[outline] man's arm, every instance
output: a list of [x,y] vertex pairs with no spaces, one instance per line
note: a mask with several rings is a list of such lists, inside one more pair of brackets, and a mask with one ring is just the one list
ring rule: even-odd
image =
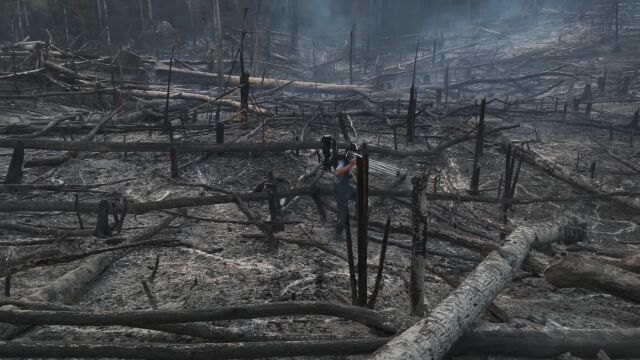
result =
[[340,176],[346,173],[353,167],[356,165],[356,160],[354,157],[347,165],[340,167],[336,168],[335,172],[336,176]]

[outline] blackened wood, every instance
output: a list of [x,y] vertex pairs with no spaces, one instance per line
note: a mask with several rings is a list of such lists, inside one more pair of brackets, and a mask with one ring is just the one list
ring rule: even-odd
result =
[[283,220],[282,211],[280,203],[280,199],[278,190],[277,185],[272,176],[270,178],[270,182],[266,183],[265,187],[267,192],[268,198],[268,204],[270,213],[271,223],[271,228],[274,233],[278,233],[284,231],[284,227]]
[[101,200],[98,206],[96,228],[95,226],[94,235],[98,237],[108,237],[112,235],[109,223],[110,206],[109,201],[105,200]]
[[252,211],[249,207],[246,202],[241,199],[238,195],[234,194],[233,198],[237,205],[239,210],[246,216],[249,221],[250,221],[263,232],[267,239],[269,244],[270,251],[276,251],[278,247],[278,243],[276,238],[270,226],[261,219],[260,215]]
[[7,272],[5,276],[4,283],[4,295],[7,299],[8,298],[11,296],[10,287],[11,289],[11,273],[9,272]]
[[357,160],[357,202],[358,214],[357,213],[358,222],[358,306],[367,306],[368,289],[367,285],[368,279],[367,273],[368,243],[368,208],[369,166],[369,156],[367,144],[363,143],[361,149],[361,155]]
[[349,270],[350,285],[352,298],[352,305],[358,305],[358,284],[356,274],[354,257],[353,248],[353,243],[351,233],[350,219],[348,207],[347,209],[345,223],[346,240],[347,252],[347,258]]
[[143,287],[143,289],[146,295],[152,309],[154,310],[158,310],[158,308],[157,301],[150,288],[146,280],[142,280],[141,283]]
[[380,254],[378,267],[378,271],[375,282],[374,289],[370,298],[368,302],[368,306],[371,310],[375,308],[375,304],[377,300],[378,295],[382,287],[382,282],[384,266],[385,259],[387,248],[391,220],[388,216],[385,226],[382,242],[381,250]]
[[107,358],[130,359],[151,359],[164,360],[187,359],[199,360],[212,359],[241,359],[308,356],[312,357],[323,356],[339,356],[365,354],[371,353],[389,340],[385,338],[375,339],[342,340],[330,341],[297,341],[240,343],[170,344],[151,343],[143,345],[139,343],[76,343],[70,342],[28,343],[0,342],[0,350],[4,356],[24,358],[38,357],[51,358]]
[[254,304],[227,306],[198,309],[147,311],[105,312],[77,311],[39,311],[0,309],[0,321],[7,323],[18,325],[30,324],[35,325],[55,324],[62,325],[89,326],[132,326],[156,324],[167,324],[264,318],[286,316],[301,316],[310,315],[329,316],[353,321],[383,332],[392,334],[396,332],[378,312],[365,308],[347,305],[324,302],[273,302],[275,303]]
[[18,139],[13,150],[12,156],[7,173],[5,179],[5,184],[17,184],[21,182],[23,176],[24,154],[24,143]]
[[217,121],[216,124],[216,144],[224,144],[224,123],[222,122]]
[[177,152],[175,148],[171,147],[169,152],[170,158],[170,164],[171,178],[175,179],[180,177],[178,162],[177,157]]
[[171,83],[173,64],[173,59],[174,55],[175,47],[173,47],[171,52],[171,56],[169,66],[168,78],[166,96],[166,100],[164,116],[164,131],[170,133],[169,126],[170,126],[169,119],[169,103],[170,95]]
[[415,177],[411,178],[413,186],[411,215],[412,223],[412,245],[410,275],[410,312],[413,316],[424,317],[424,275],[426,250],[427,232],[427,201],[426,196],[428,177],[425,175]]
[[79,196],[76,192],[74,200],[74,206],[78,222],[79,226],[81,230],[84,230],[84,225],[82,219],[81,214],[78,207],[79,200]]
[[482,99],[480,110],[480,115],[479,122],[477,128],[477,134],[475,151],[474,158],[472,175],[470,189],[470,193],[473,195],[477,195],[479,190],[480,172],[481,172],[480,161],[483,155],[484,149],[485,121],[486,103],[486,99]]

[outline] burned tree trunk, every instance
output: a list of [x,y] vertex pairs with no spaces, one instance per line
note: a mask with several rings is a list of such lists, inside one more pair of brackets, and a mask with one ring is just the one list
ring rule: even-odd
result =
[[480,115],[479,122],[477,128],[477,135],[473,167],[470,189],[470,194],[477,195],[479,190],[480,172],[481,171],[480,164],[480,160],[483,155],[484,147],[485,114],[486,108],[486,99],[483,99],[481,104],[480,111]]
[[513,274],[520,266],[532,247],[559,241],[570,243],[580,239],[586,235],[586,224],[575,218],[567,218],[556,222],[527,226],[520,226],[508,237],[506,243],[497,251],[491,252],[462,283],[425,318],[392,340],[372,355],[371,359],[432,359],[437,360],[443,358],[455,343],[484,310],[509,283]]
[[410,312],[412,316],[424,317],[424,283],[427,230],[427,201],[426,197],[428,177],[425,175],[412,178],[413,187],[412,210],[412,225],[413,229],[412,242],[410,288]]
[[529,257],[525,265],[537,273],[543,275],[550,284],[560,288],[582,288],[594,291],[608,293],[640,304],[640,275],[616,266],[601,261],[594,257],[572,254],[566,256],[558,262],[541,254],[536,254]]
[[469,332],[459,341],[455,345],[450,354],[451,355],[474,353],[530,358],[552,358],[568,352],[575,356],[581,356],[587,358],[594,358],[599,351],[603,350],[612,357],[621,358],[633,357],[640,353],[640,329],[636,328],[626,329],[598,329],[594,330],[566,329],[525,330],[505,328],[501,326],[496,328],[484,329],[475,329]]
[[294,52],[297,50],[298,44],[298,27],[299,7],[298,0],[289,0],[290,23],[291,41],[290,43],[291,51]]
[[217,82],[219,87],[223,87],[224,83],[223,80],[224,68],[222,52],[222,29],[220,11],[220,7],[219,0],[213,0],[213,24],[214,46],[214,58],[215,66],[217,77]]
[[367,266],[368,260],[368,231],[369,209],[368,205],[369,193],[369,157],[367,144],[365,143],[361,147],[362,156],[357,158],[357,180],[358,234],[357,252],[358,254],[358,306],[367,307],[368,288],[367,284],[368,276]]
[[5,184],[17,184],[21,182],[23,174],[24,156],[24,143],[21,141],[17,141],[13,151],[11,159],[7,173],[5,179]]

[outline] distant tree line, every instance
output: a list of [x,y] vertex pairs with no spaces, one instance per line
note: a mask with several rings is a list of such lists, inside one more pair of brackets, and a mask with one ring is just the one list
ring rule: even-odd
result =
[[[182,43],[212,36],[212,0],[0,0],[0,41],[10,42],[19,41],[27,37],[33,40],[47,40],[51,37],[60,45],[76,47],[89,41],[97,41],[117,47],[146,41],[163,21],[168,23],[179,33]],[[312,0],[220,0],[223,31],[230,32],[241,27],[244,8],[249,8],[248,17],[258,16],[261,28],[287,32],[291,29],[292,17],[297,16],[301,35],[310,34],[348,37],[353,8],[357,10],[358,31],[379,35],[393,35],[430,30],[447,30],[457,23],[495,17],[509,12],[544,5],[540,0]],[[546,1],[555,5],[559,3],[581,4],[585,1]],[[298,9],[295,15],[291,9]]]

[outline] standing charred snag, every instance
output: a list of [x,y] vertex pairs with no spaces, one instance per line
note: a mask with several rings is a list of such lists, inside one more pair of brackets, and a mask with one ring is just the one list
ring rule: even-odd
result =
[[368,238],[368,209],[369,169],[369,157],[367,144],[363,142],[360,155],[357,159],[357,203],[358,213],[357,212],[358,225],[358,306],[367,307],[367,299],[368,295],[367,280]]
[[415,85],[416,72],[418,51],[419,47],[419,41],[416,47],[416,51],[414,61],[414,67],[413,72],[412,83],[410,91],[410,95],[408,112],[407,119],[407,143],[413,143],[415,140],[415,125],[417,105],[417,97]]
[[639,109],[635,111],[634,114],[630,127],[631,127],[633,131],[638,130],[640,123],[640,109]]
[[268,182],[264,185],[268,195],[268,203],[270,214],[271,224],[271,228],[274,233],[278,233],[284,231],[283,219],[282,214],[279,195],[277,185],[273,173],[270,172]]
[[79,226],[81,230],[84,230],[84,226],[80,212],[78,206],[79,200],[79,196],[76,192],[74,200],[74,206]]
[[354,38],[353,40],[354,35],[353,30],[350,32],[349,47],[349,84],[353,86],[353,44]]
[[176,179],[180,177],[179,168],[177,158],[177,152],[175,148],[171,147],[169,152],[170,156],[170,164],[171,178]]
[[351,144],[353,142],[352,141],[349,134],[346,123],[346,118],[345,120],[346,115],[343,111],[338,114],[338,123],[344,139],[347,144]]
[[216,144],[224,144],[224,138],[225,126],[223,122],[217,121],[216,124]]
[[428,317],[420,321],[393,339],[373,354],[369,359],[384,360],[390,359],[417,360],[438,360],[444,357],[454,344],[477,319],[485,309],[509,284],[513,275],[519,268],[532,247],[537,247],[559,241],[570,243],[583,240],[588,234],[586,222],[572,217],[549,223],[521,226],[508,236],[506,243],[498,250],[491,252],[460,285],[432,311]]
[[449,93],[450,87],[450,66],[448,63],[445,70],[444,79],[444,83],[443,90],[445,98],[445,102],[444,107],[446,110],[448,106]]
[[428,225],[427,224],[427,200],[426,195],[427,191],[428,179],[428,175],[417,176],[412,178],[413,189],[412,202],[412,242],[410,288],[410,312],[412,316],[423,317],[425,312],[424,305],[424,283],[426,246]]
[[112,236],[111,227],[110,229],[109,220],[110,206],[109,201],[105,200],[101,200],[98,205],[97,218],[96,226],[94,232],[94,236],[99,237],[108,237]]
[[5,184],[19,184],[21,181],[23,176],[24,154],[24,143],[21,141],[17,141],[12,153],[12,155],[8,170],[5,179]]
[[106,33],[107,39],[107,47],[111,49],[112,42],[111,37],[111,33],[109,24],[109,20],[107,2],[106,0],[102,0],[103,4],[104,18],[103,17],[104,22],[103,26]]
[[11,273],[12,272],[8,271],[5,273],[4,286],[4,297],[8,298],[11,297],[11,290],[10,292],[11,286]]
[[615,38],[614,51],[617,51],[616,52],[620,50],[619,41],[619,30],[620,26],[619,19],[619,6],[620,8],[619,0],[615,0],[615,35],[614,40]]
[[163,123],[164,131],[170,135],[170,140],[172,140],[171,132],[169,128],[170,127],[169,116],[169,102],[170,98],[171,80],[172,76],[173,62],[175,47],[172,47],[172,49],[169,66],[168,79],[167,84],[166,99],[164,115],[164,121]]
[[352,305],[358,305],[358,284],[356,274],[352,240],[350,222],[349,210],[347,209],[345,224],[346,238],[347,254],[347,258],[349,270],[350,285],[352,298]]
[[221,89],[224,84],[224,68],[222,52],[222,29],[220,11],[220,7],[219,0],[213,0],[213,26],[214,56],[215,66],[217,77],[218,85]]
[[591,84],[586,84],[585,87],[582,99],[585,103],[586,104],[585,113],[587,117],[590,115],[592,108],[592,89]]
[[480,110],[480,115],[479,122],[477,128],[477,134],[475,151],[474,158],[473,169],[470,187],[469,193],[473,195],[478,195],[479,191],[480,171],[481,171],[480,162],[482,155],[483,157],[484,144],[485,122],[486,99],[482,99]]
[[270,226],[261,219],[260,215],[252,211],[249,207],[246,202],[242,200],[239,196],[234,194],[233,197],[237,205],[239,210],[244,214],[251,223],[257,227],[263,232],[266,237],[269,244],[269,251],[277,251],[278,243],[276,238]]
[[290,15],[290,25],[291,41],[290,46],[292,54],[297,50],[298,44],[298,27],[299,7],[298,0],[288,0],[288,8]]
[[[508,214],[511,209],[512,205],[511,201],[515,195],[517,184],[522,163],[522,156],[517,156],[518,152],[518,149],[512,150],[511,144],[506,148],[506,155],[504,179],[504,188],[502,210],[503,226],[508,226]],[[514,166],[517,158],[519,158],[517,168]],[[505,234],[501,234],[501,238],[505,238]]]
[[242,33],[240,45],[239,59],[240,63],[240,90],[241,106],[239,110],[242,111],[248,110],[249,106],[250,84],[250,74],[245,70],[244,53],[244,42],[246,37],[245,22],[248,9],[249,8],[245,8],[243,16],[242,24]]
[[385,225],[381,248],[381,251],[379,259],[378,270],[374,287],[372,294],[368,302],[368,307],[374,310],[377,299],[379,293],[383,285],[382,285],[384,266],[387,248],[389,233],[391,222],[390,216],[388,217]]

